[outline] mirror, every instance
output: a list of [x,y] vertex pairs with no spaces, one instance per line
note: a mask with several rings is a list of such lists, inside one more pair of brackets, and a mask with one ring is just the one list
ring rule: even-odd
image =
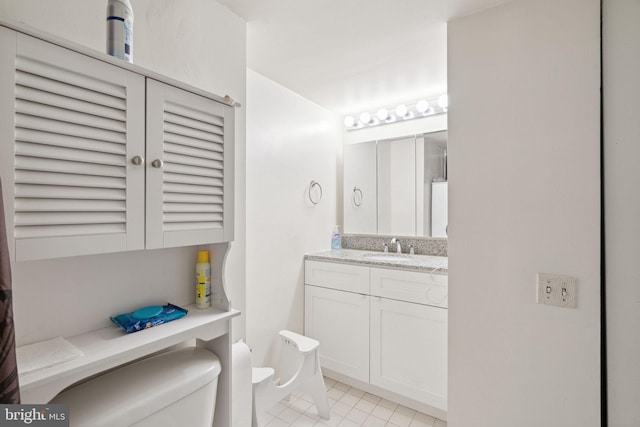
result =
[[355,234],[436,237],[446,237],[447,215],[447,131],[345,145],[344,150],[344,200],[344,233]]

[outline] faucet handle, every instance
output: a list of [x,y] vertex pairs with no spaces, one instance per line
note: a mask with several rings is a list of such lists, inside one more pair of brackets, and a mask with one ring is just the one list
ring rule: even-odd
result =
[[384,253],[388,253],[388,247],[387,243],[384,243]]
[[414,255],[415,254],[413,245],[410,245],[409,255],[410,253],[410,255]]

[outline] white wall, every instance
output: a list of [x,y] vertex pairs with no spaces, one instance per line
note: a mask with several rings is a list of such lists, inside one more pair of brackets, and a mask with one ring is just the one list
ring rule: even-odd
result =
[[637,263],[640,258],[640,194],[638,190],[640,171],[637,164],[640,157],[640,107],[637,101],[640,97],[640,58],[637,53],[640,43],[640,2],[633,0],[605,0],[603,4],[603,51],[604,146],[606,281],[606,305],[608,400],[609,425],[613,427],[640,425],[640,348],[640,334],[637,329],[640,324],[640,273]]
[[[449,155],[449,403],[448,426],[453,427],[559,427],[600,425],[600,299],[599,66],[600,13],[598,0],[518,0],[448,23]],[[536,305],[536,276],[538,272],[570,275],[579,279],[576,310]]]
[[[303,333],[304,283],[303,253],[330,249],[331,233],[336,220],[336,152],[341,143],[341,132],[338,119],[335,115],[255,72],[248,69],[247,76],[247,341],[252,348],[254,365],[273,365],[279,350],[278,330],[286,329]],[[311,204],[307,194],[311,180],[319,181],[323,190],[323,197],[318,205]]]
[[[19,345],[60,335],[66,336],[108,325],[108,317],[146,304],[170,301],[180,305],[194,301],[192,286],[196,257],[196,248],[181,248],[161,251],[144,251],[14,264],[14,277],[16,332]],[[228,94],[244,105],[246,86],[246,23],[225,8],[210,0],[137,0],[132,2],[135,16],[134,33],[134,62],[141,66],[222,96]],[[55,1],[25,0],[18,1],[0,0],[0,17],[24,23],[40,30],[104,52],[106,33],[106,1],[66,0]],[[235,239],[226,263],[226,280],[227,292],[235,308],[244,311],[245,253],[245,108],[236,111],[236,153]],[[244,316],[234,323],[234,337],[244,336]]]

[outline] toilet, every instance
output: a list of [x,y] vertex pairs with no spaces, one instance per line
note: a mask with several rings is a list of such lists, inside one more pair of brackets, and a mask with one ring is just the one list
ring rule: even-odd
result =
[[196,347],[188,347],[160,354],[125,366],[75,386],[57,395],[50,403],[69,405],[70,427],[110,427],[131,426],[140,427],[183,426],[196,427],[212,425],[214,414],[218,377],[221,371],[220,362],[216,355],[205,349]]

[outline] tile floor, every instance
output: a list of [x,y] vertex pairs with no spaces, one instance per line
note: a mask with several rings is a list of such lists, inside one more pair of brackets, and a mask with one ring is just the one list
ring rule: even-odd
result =
[[310,397],[301,393],[294,393],[289,401],[284,400],[268,411],[266,427],[296,427],[319,426],[344,427],[446,427],[446,422],[434,418],[390,401],[381,398],[358,389],[325,377],[325,382],[328,392],[329,403],[331,414],[330,419],[326,420],[319,417]]

